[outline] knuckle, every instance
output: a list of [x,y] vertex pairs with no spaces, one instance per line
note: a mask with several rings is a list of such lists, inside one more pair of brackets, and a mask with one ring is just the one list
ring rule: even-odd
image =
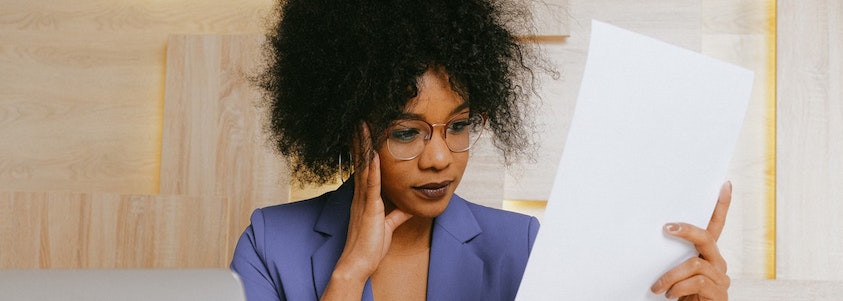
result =
[[694,269],[694,270],[698,271],[702,266],[705,261],[704,259],[698,257],[694,257],[693,259],[692,257],[692,265]]
[[717,247],[717,241],[711,234],[707,233],[706,234],[706,239],[707,243],[716,247]]

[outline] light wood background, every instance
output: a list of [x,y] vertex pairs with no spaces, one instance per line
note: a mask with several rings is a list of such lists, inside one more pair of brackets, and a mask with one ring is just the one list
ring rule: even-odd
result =
[[264,119],[258,101],[259,95],[247,78],[259,61],[259,47],[263,40],[261,35],[173,35],[168,39],[166,89],[164,107],[163,138],[161,154],[160,193],[168,195],[221,196],[233,199],[231,229],[242,231],[249,223],[250,214],[254,209],[289,201],[290,183],[288,174],[283,162],[267,144],[262,125]]
[[783,279],[843,281],[843,195],[843,3],[838,0],[816,0],[812,1],[780,0],[778,11],[778,78],[777,175],[777,277]]
[[[262,31],[273,1],[148,1],[126,0],[40,1],[0,0],[0,125],[0,191],[0,258],[1,267],[226,267],[232,244],[252,208],[290,200],[283,169],[274,165],[271,155],[259,147],[260,137],[252,135],[259,126],[246,105],[251,94],[231,71],[253,63],[242,47]],[[721,244],[733,277],[752,279],[775,277],[783,279],[841,281],[843,264],[841,230],[843,183],[843,93],[841,89],[841,52],[843,9],[839,0],[780,0],[778,6],[771,0],[592,1],[567,0],[555,32],[547,31],[543,47],[560,64],[561,80],[546,79],[538,138],[544,143],[535,164],[525,164],[503,173],[493,160],[473,156],[480,184],[471,184],[501,197],[475,197],[500,207],[500,200],[541,200],[546,197],[563,146],[585,58],[590,19],[595,18],[677,44],[755,70],[756,89],[729,175],[735,186],[734,201]],[[228,229],[203,235],[218,253],[206,255],[181,230]],[[180,53],[208,63],[195,69]],[[202,108],[204,98],[227,106]],[[293,189],[294,200],[313,193]],[[250,154],[248,163],[235,160],[242,153]],[[194,88],[172,90],[180,82]],[[196,73],[215,76],[209,79],[190,76]],[[179,256],[195,252],[195,260]],[[269,163],[267,170],[252,168]]]
[[233,251],[231,239],[236,240],[239,234],[232,231],[220,231],[226,227],[230,218],[229,201],[223,198],[174,196],[128,195],[94,193],[28,192],[24,193],[0,193],[0,240],[3,244],[0,254],[0,266],[5,269],[52,268],[206,268],[227,266]]

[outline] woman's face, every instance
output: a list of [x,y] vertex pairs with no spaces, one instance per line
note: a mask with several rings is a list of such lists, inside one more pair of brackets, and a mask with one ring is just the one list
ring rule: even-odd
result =
[[[386,141],[377,149],[381,163],[382,198],[396,207],[406,212],[419,217],[432,218],[441,214],[445,209],[465,170],[468,158],[468,151],[456,153],[451,151],[446,144],[443,136],[444,128],[439,126],[434,129],[421,154],[410,160],[398,160],[391,154]],[[417,98],[410,99],[404,112],[405,118],[422,120],[430,124],[445,124],[455,116],[467,113],[468,108],[463,99],[452,89],[446,72],[435,69],[429,69],[419,79]]]

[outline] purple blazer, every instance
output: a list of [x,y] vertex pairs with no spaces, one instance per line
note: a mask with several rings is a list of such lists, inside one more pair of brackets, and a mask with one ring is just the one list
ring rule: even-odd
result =
[[[241,277],[248,300],[318,300],[325,289],[345,245],[354,181],[348,181],[337,190],[309,200],[274,206],[255,210],[251,218],[251,224],[241,236],[234,253],[231,268]],[[427,289],[427,300],[514,300],[539,226],[536,218],[516,213],[476,205],[454,195],[445,211],[434,220],[431,245]],[[371,282],[367,281],[361,300],[373,300]]]

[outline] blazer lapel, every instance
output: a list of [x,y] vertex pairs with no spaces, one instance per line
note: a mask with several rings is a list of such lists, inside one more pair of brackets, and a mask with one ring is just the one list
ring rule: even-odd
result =
[[432,236],[428,277],[427,300],[479,300],[483,297],[475,294],[481,292],[484,280],[484,263],[476,254],[468,243],[481,232],[480,227],[465,201],[458,196],[454,195],[445,211],[435,219]]
[[[318,220],[313,229],[325,238],[325,242],[311,255],[311,265],[313,274],[313,278],[316,300],[323,294],[327,286],[337,262],[343,251],[347,236],[350,208],[354,187],[353,180],[349,180],[329,196]],[[363,300],[373,300],[372,295],[371,284],[368,279],[364,289]]]
[[[427,294],[427,300],[478,300],[482,297],[474,294],[481,292],[484,279],[484,262],[477,256],[468,243],[482,231],[465,201],[458,196],[454,195],[445,211],[435,219],[432,235]],[[346,241],[351,202],[354,186],[352,181],[347,181],[330,196],[313,230],[325,237],[325,242],[310,256],[316,300],[325,291],[336,264],[342,253]],[[373,300],[371,280],[367,280],[361,300]]]

